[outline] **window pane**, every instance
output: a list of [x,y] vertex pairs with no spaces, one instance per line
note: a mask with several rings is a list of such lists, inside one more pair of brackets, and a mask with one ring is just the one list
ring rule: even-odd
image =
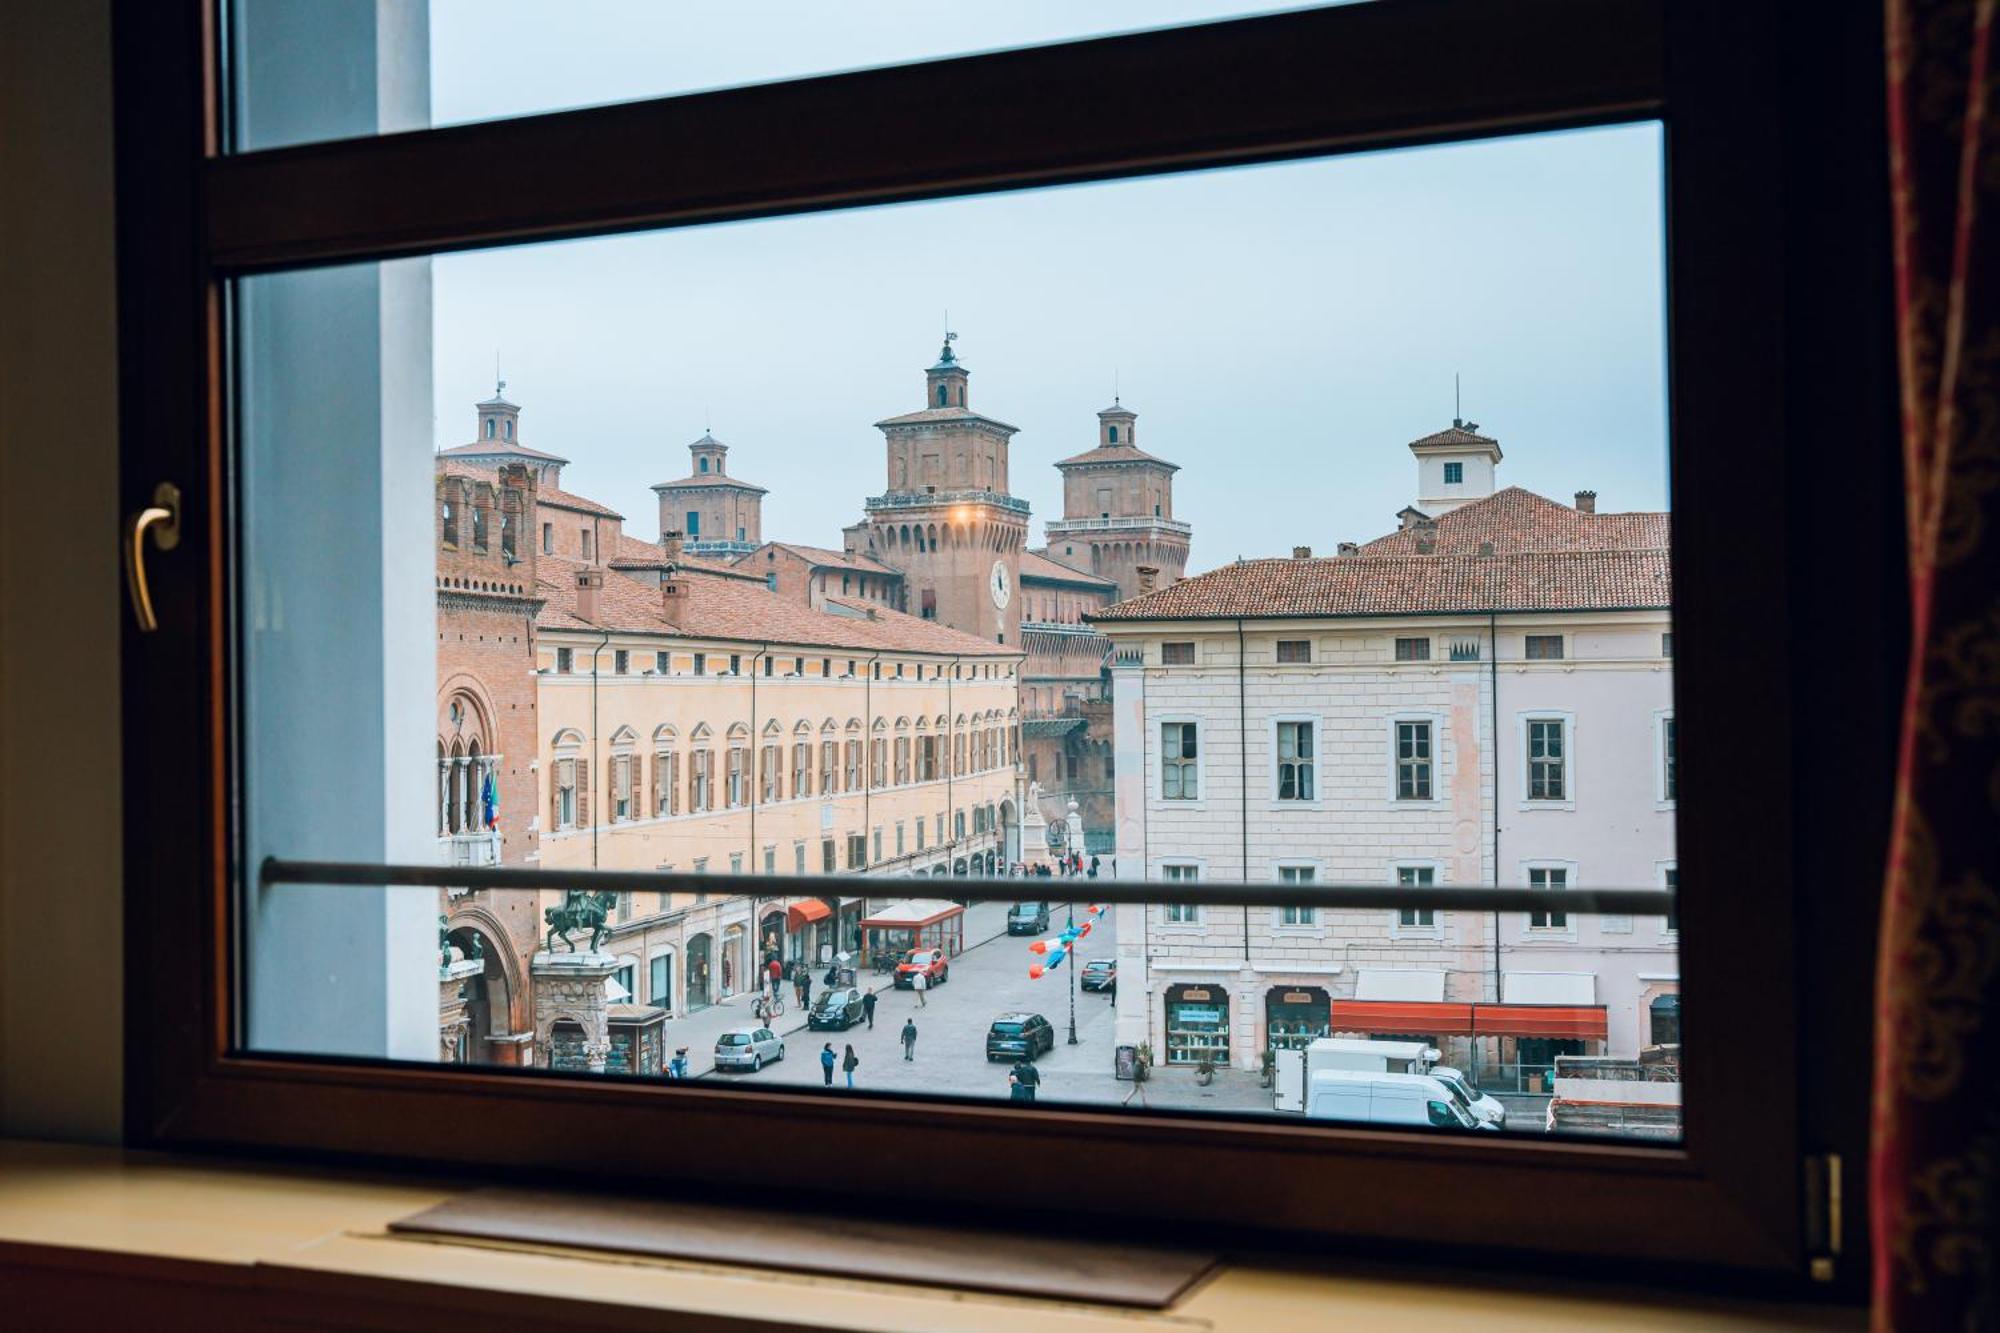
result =
[[986,6],[943,6],[923,0],[860,0],[849,6],[810,0],[738,0],[724,6],[662,5],[639,0],[600,0],[590,5],[549,5],[530,0],[432,0],[426,4],[299,4],[281,0],[237,0],[227,10],[231,17],[237,145],[249,149],[504,118],[1042,44],[1314,5],[1253,0],[1100,0],[1088,6],[1041,0]]
[[[277,857],[703,874],[607,907],[560,892],[419,890],[245,889],[245,1031],[253,1048],[591,1069],[686,1045],[700,1072],[777,968],[788,1034],[832,973],[911,1005],[896,969],[920,946],[951,960],[924,1022],[969,1024],[916,1086],[874,1067],[886,1091],[1005,1096],[983,1053],[984,1023],[1014,1008],[1067,1022],[1067,972],[1031,979],[1025,941],[1058,937],[1067,918],[1013,907],[1067,895],[1010,878],[988,904],[977,881],[1066,862],[1085,876],[1270,885],[1311,863],[1321,884],[1652,888],[1676,857],[1666,779],[1672,678],[1658,650],[1669,612],[1634,591],[1667,588],[1659,369],[1658,127],[1637,127],[254,277],[231,289],[240,402],[243,865]],[[1100,917],[1077,956],[1123,969],[1048,1061],[1047,1098],[1121,1102],[1116,1048],[1151,1049],[1161,1080],[1216,1062],[1212,1110],[1279,1115],[1261,1063],[1324,1036],[1423,1038],[1540,1133],[1557,1054],[1638,1062],[1678,963],[1671,920],[1329,905],[1272,907],[1165,905]],[[1503,359],[1505,426],[1432,420],[1439,308],[1472,352]],[[1561,1033],[1405,1027],[1360,1004],[1404,1003],[1588,1010],[1580,1051]],[[1098,327],[1111,297],[1120,311],[1117,387],[1075,389],[1084,352],[1019,330]],[[558,1033],[536,993],[630,970],[639,992]],[[962,274],[980,322],[949,339],[930,311],[939,271]],[[1526,489],[1533,478],[1580,472],[1599,490],[1588,506]],[[1339,556],[1292,555],[1296,538],[1330,530],[1368,537]],[[824,892],[759,894],[771,868],[818,877]],[[1559,639],[1568,660],[1523,670],[1528,634]],[[784,1061],[739,1079],[777,1084],[817,1071]],[[1277,669],[1278,642],[1308,645],[1313,670]],[[1445,497],[1439,450],[1466,464]],[[1399,639],[1450,647],[1400,660]],[[495,382],[492,330],[510,330]]]

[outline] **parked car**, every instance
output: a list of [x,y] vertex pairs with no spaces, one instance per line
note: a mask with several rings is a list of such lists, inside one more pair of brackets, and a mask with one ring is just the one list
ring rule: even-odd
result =
[[717,1071],[732,1070],[758,1071],[767,1063],[781,1060],[785,1053],[784,1041],[767,1027],[750,1027],[725,1032],[719,1038],[714,1049],[714,1066]]
[[1031,1060],[1041,1052],[1051,1050],[1055,1042],[1054,1029],[1047,1019],[1038,1014],[1006,1013],[995,1018],[986,1037],[986,1055],[989,1060],[1025,1057]]
[[1434,1066],[1426,1072],[1440,1081],[1456,1095],[1477,1120],[1498,1128],[1505,1128],[1506,1112],[1499,1099],[1475,1089],[1459,1070],[1444,1066]]
[[1312,1074],[1307,1091],[1306,1115],[1313,1118],[1349,1120],[1375,1124],[1460,1129],[1498,1129],[1495,1125],[1480,1122],[1438,1078],[1423,1075],[1331,1070]]
[[863,1018],[865,1010],[861,990],[851,987],[840,987],[821,992],[814,997],[808,1016],[809,1029],[816,1030],[822,1029],[845,1030]]
[[926,975],[929,986],[942,985],[948,978],[948,964],[943,950],[934,948],[911,950],[897,968],[893,985],[902,988],[913,987],[915,976],[920,973]]
[[1111,987],[1116,979],[1116,961],[1109,959],[1096,959],[1085,964],[1079,980],[1080,987],[1087,991],[1102,991]]
[[1046,933],[1050,924],[1049,904],[1045,902],[1016,902],[1010,909],[1007,919],[1008,935],[1028,935]]

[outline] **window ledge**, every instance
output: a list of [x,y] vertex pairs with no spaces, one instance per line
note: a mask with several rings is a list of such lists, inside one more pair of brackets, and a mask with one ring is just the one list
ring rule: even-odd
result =
[[[1135,1316],[1127,1310],[872,1282],[834,1281],[786,1271],[715,1266],[395,1240],[385,1233],[389,1222],[442,1201],[458,1189],[448,1183],[22,1141],[0,1141],[0,1280],[19,1309],[63,1309],[82,1319],[114,1302],[142,1298],[161,1321],[257,1326],[296,1319],[303,1298],[324,1322],[402,1328],[434,1327],[441,1317],[501,1316],[539,1327],[631,1327],[635,1312],[674,1312],[710,1327],[860,1328],[951,1333],[1019,1326],[1028,1305],[1035,1325],[1055,1333],[1130,1330]],[[1163,1312],[1167,1318],[1225,1333],[1289,1326],[1306,1314],[1312,1327],[1420,1326],[1441,1333],[1495,1326],[1696,1330],[1735,1318],[1766,1329],[1864,1327],[1862,1312],[1807,1305],[1702,1300],[1683,1291],[1645,1293],[1575,1284],[1539,1288],[1502,1277],[1472,1298],[1473,1275],[1455,1267],[1449,1280],[1227,1263]]]

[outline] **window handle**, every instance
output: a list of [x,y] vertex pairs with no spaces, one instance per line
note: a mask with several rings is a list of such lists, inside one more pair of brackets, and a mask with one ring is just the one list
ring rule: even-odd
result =
[[157,548],[163,551],[173,550],[179,543],[180,493],[172,483],[162,482],[155,487],[152,505],[137,512],[128,519],[123,550],[126,580],[135,619],[142,634],[156,631],[157,623],[145,569],[145,542],[149,531]]

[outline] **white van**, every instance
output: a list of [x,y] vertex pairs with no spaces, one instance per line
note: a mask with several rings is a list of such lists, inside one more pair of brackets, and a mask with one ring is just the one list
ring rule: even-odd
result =
[[1459,1097],[1478,1121],[1499,1128],[1505,1128],[1506,1114],[1504,1106],[1498,1099],[1475,1089],[1458,1069],[1445,1066],[1435,1066],[1426,1071],[1429,1076],[1437,1078]]
[[1421,1042],[1409,1041],[1391,1041],[1338,1037],[1321,1037],[1313,1040],[1306,1046],[1306,1068],[1309,1076],[1324,1070],[1338,1070],[1408,1074],[1423,1074],[1440,1056],[1440,1051]]
[[1306,1109],[1307,1117],[1403,1127],[1434,1127],[1472,1129],[1485,1127],[1460,1102],[1459,1098],[1439,1079],[1420,1075],[1331,1070],[1314,1073],[1309,1082]]

